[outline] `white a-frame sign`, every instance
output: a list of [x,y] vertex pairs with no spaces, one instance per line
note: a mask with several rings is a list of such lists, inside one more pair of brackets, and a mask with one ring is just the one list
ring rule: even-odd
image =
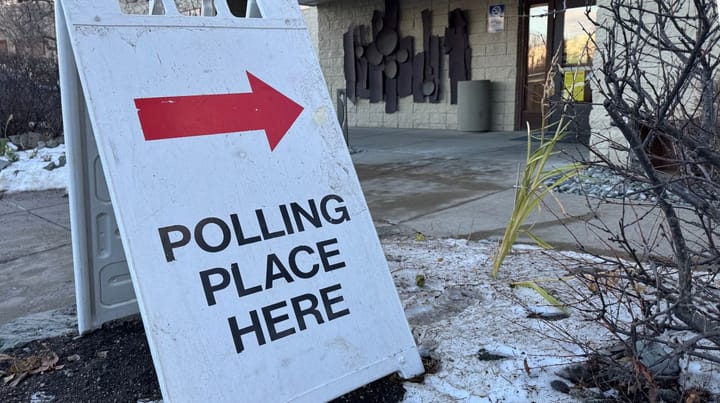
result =
[[[254,18],[234,18],[225,0],[204,1],[208,16],[180,16],[171,0],[163,0],[164,15],[124,15],[115,0],[57,0],[56,5],[65,130],[73,171],[70,190],[81,332],[135,309],[129,286],[136,295],[164,398],[170,402],[323,401],[397,370],[410,377],[422,372],[422,366],[386,263],[297,4],[291,0],[249,1]],[[130,275],[125,275],[123,249]],[[112,247],[120,239],[123,248]]]

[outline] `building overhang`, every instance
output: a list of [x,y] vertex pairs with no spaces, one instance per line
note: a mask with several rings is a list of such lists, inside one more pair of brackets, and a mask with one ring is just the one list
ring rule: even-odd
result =
[[333,0],[300,0],[297,2],[301,5],[311,6],[315,6],[319,4],[322,4],[331,2]]

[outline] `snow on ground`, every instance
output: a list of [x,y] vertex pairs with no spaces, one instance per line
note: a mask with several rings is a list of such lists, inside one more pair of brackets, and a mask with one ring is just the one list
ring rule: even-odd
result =
[[[16,151],[19,160],[12,163],[4,169],[0,171],[0,192],[5,191],[9,193],[17,192],[67,188],[68,170],[67,165],[52,170],[50,171],[43,168],[52,162],[60,166],[60,158],[65,156],[65,145],[62,144],[54,148],[46,148],[23,151]],[[0,159],[6,159],[6,157],[0,157]]]
[[[571,396],[551,389],[550,382],[562,379],[554,374],[568,364],[584,362],[586,352],[601,350],[617,342],[603,326],[585,319],[576,309],[569,308],[570,318],[549,321],[528,317],[538,313],[559,313],[558,309],[550,305],[533,290],[517,287],[511,288],[510,284],[519,281],[536,281],[564,302],[571,302],[579,297],[575,292],[580,284],[566,277],[568,268],[593,262],[594,257],[575,253],[547,251],[525,245],[518,245],[506,259],[496,279],[491,277],[493,255],[497,244],[489,241],[474,242],[452,239],[418,241],[411,238],[385,238],[382,243],[412,330],[420,351],[440,360],[438,373],[426,375],[423,383],[406,382],[405,402],[561,402],[574,401],[600,391],[572,389]],[[697,386],[720,393],[720,368],[704,363],[684,361],[689,376],[684,380],[685,386]],[[489,361],[488,356],[494,354],[505,358]]]
[[[554,323],[527,317],[532,312],[558,312],[530,289],[509,288],[512,281],[559,277],[553,261],[537,249],[516,249],[502,268],[497,279],[491,279],[492,261],[496,243],[455,240],[430,240],[422,242],[413,240],[385,239],[383,244],[412,329],[421,350],[440,360],[440,370],[435,374],[427,375],[423,384],[406,383],[407,392],[405,400],[411,402],[461,401],[466,402],[495,402],[568,401],[569,396],[551,389],[550,382],[559,378],[553,374],[563,366],[583,360],[581,349],[569,341],[567,334],[594,343],[599,347],[609,338],[600,326],[578,320],[565,319]],[[416,285],[417,275],[425,278],[424,288]],[[494,360],[480,359],[490,354],[506,357]]]
[[[551,389],[550,382],[558,378],[554,372],[569,364],[583,361],[584,349],[572,340],[580,341],[586,348],[599,349],[613,342],[607,331],[597,323],[585,320],[578,312],[570,309],[570,318],[554,321],[545,321],[527,316],[559,312],[536,293],[528,288],[509,287],[512,282],[528,280],[540,281],[562,299],[569,290],[566,283],[554,280],[567,274],[566,265],[584,261],[598,263],[591,257],[573,252],[545,251],[525,245],[518,245],[504,262],[497,279],[491,278],[492,257],[497,243],[487,241],[475,242],[452,239],[429,239],[421,241],[411,238],[389,237],[381,240],[410,325],[421,352],[439,360],[439,370],[435,373],[426,375],[422,383],[405,382],[406,392],[405,402],[564,402],[578,399]],[[59,165],[66,148],[62,145],[57,148],[18,152],[19,160],[0,172],[0,191],[16,192],[67,187],[68,165],[50,171],[43,169],[51,160]],[[701,363],[685,361],[688,375],[685,386],[696,385],[720,394],[720,370]],[[502,356],[498,359],[488,360],[491,355]]]

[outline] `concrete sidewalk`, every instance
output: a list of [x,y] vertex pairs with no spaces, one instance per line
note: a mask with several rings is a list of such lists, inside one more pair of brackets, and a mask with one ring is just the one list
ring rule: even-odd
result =
[[[379,235],[396,233],[405,234],[421,232],[427,236],[472,239],[501,239],[512,211],[518,174],[525,164],[527,149],[527,135],[523,132],[470,133],[454,131],[403,129],[387,131],[360,128],[351,130],[350,145],[358,152],[352,157]],[[571,250],[581,249],[602,254],[614,253],[617,247],[602,228],[606,227],[618,232],[621,220],[642,217],[643,225],[626,229],[626,235],[640,246],[642,240],[654,237],[662,220],[658,213],[638,203],[630,207],[604,203],[573,194],[555,194],[547,199],[544,208],[530,216],[526,223],[533,224],[533,233],[558,249]],[[548,163],[547,168],[588,159],[588,150],[578,143],[563,142],[558,144],[557,153]],[[666,239],[655,239],[654,253],[669,254],[671,249]],[[518,242],[534,243],[529,237],[520,235]]]
[[64,190],[52,190],[48,191],[5,194],[0,201],[0,324],[25,315],[71,305],[75,302],[74,294],[72,257],[68,200]]
[[[526,137],[522,132],[485,133],[408,129],[365,129],[355,128],[350,130],[350,145],[355,151],[353,158],[372,215],[381,236],[398,233],[412,235],[416,230],[433,237],[492,238],[501,236],[512,209],[517,174],[525,159]],[[73,273],[70,240],[68,201],[64,191],[46,191],[3,195],[0,203],[0,324],[30,314],[67,306],[74,303]],[[590,217],[585,198],[561,194],[560,199],[570,216],[563,221],[575,231],[575,237],[569,234],[555,215],[547,211],[533,217],[539,235],[550,243],[566,249],[575,249],[578,241],[594,249],[605,249],[585,223]],[[553,160],[553,164],[561,164],[582,153],[578,144],[562,143],[561,147],[566,152]],[[611,222],[618,220],[618,209],[602,208],[601,218]]]
[[[511,212],[515,193],[514,187],[520,170],[525,166],[527,137],[521,132],[466,133],[453,131],[415,130],[396,130],[384,134],[374,129],[353,129],[350,138],[351,146],[358,151],[353,157],[367,201],[379,232],[407,230],[422,232],[430,236],[480,239],[502,236]],[[549,166],[566,164],[572,160],[582,158],[582,147],[574,143],[561,143],[560,153],[551,160]],[[577,207],[572,209],[575,215],[587,213],[584,197],[562,197]],[[556,216],[535,217],[542,223],[557,223]],[[559,232],[552,240],[572,247]]]

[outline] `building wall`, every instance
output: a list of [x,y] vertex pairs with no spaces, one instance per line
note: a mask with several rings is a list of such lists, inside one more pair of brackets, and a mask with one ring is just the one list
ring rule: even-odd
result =
[[[590,145],[602,155],[610,161],[614,163],[623,164],[627,163],[628,153],[620,150],[627,144],[621,132],[612,123],[611,119],[602,104],[602,101],[596,101],[591,110],[590,117],[591,136],[590,141]],[[597,20],[599,25],[604,26],[609,26],[613,22],[605,7],[609,4],[609,0],[598,0],[598,11]],[[593,62],[593,73],[596,77],[596,80],[592,80],[593,92],[597,94],[601,92],[597,85],[598,82],[602,82],[604,78],[601,71],[602,57],[594,57]],[[599,28],[596,32],[596,40],[598,44],[604,44],[607,39],[607,30]],[[604,47],[600,46],[598,50],[600,52],[604,51]]]
[[302,6],[301,9],[307,28],[311,38],[311,41],[315,50],[316,54],[318,53],[318,17],[317,8],[313,7]]
[[[672,50],[652,50],[654,46],[637,45],[642,47],[643,53],[639,60],[639,70],[643,72],[642,86],[649,94],[658,93],[660,97],[667,95],[675,85],[678,69],[685,65]],[[590,116],[590,122],[592,130],[591,144],[604,158],[619,165],[628,164],[631,158],[626,150],[627,142],[618,128],[613,125],[610,117],[602,104],[602,99],[595,103]],[[632,53],[633,49],[627,47],[618,39],[616,44],[607,43],[608,32],[617,30],[614,35],[619,38],[623,38],[623,34],[615,25],[612,14],[607,10],[611,0],[597,0],[599,7],[597,22],[602,28],[598,30],[596,40],[600,45],[599,52],[607,52],[612,49],[619,54],[628,51]],[[697,86],[700,80],[696,77],[690,79],[694,85],[685,86],[678,95],[683,107],[671,109],[675,119],[682,121],[691,118],[698,118],[702,112],[701,99],[701,89]],[[597,81],[593,81],[595,93],[600,93],[596,83],[605,81],[602,71],[602,57],[594,57],[594,74]],[[665,24],[663,28],[665,37],[670,41],[680,41],[681,34],[670,24]],[[679,4],[682,8],[676,10],[677,14],[691,17],[697,15],[697,9],[689,2]],[[653,12],[642,14],[646,24],[650,27],[659,27]],[[632,105],[639,96],[627,89],[622,98]],[[688,35],[693,36],[693,26],[697,22],[691,22],[683,27]],[[649,114],[655,112],[647,101],[642,111]],[[708,43],[705,47],[716,55],[720,53],[720,47],[716,46],[710,49]],[[716,72],[713,77],[719,78],[720,74]],[[652,11],[652,6],[648,5],[647,9]],[[639,19],[638,15],[632,16]]]
[[[432,34],[442,36],[447,25],[449,12],[457,8],[466,9],[469,21],[469,40],[472,51],[471,80],[492,80],[491,130],[514,130],[518,27],[518,1],[505,3],[505,30],[501,33],[487,33],[488,5],[502,3],[496,0],[400,0],[400,22],[399,29],[401,36],[414,36],[416,53],[423,50],[421,10],[428,8],[433,11]],[[439,104],[413,102],[412,96],[399,99],[399,111],[392,114],[385,114],[385,103],[370,104],[368,100],[358,100],[357,104],[349,103],[348,119],[351,126],[368,127],[457,129],[457,105],[450,105],[450,82],[448,76],[448,56],[444,55],[441,65],[441,95]],[[384,0],[338,0],[318,6],[318,37],[320,61],[331,95],[334,99],[337,90],[346,87],[343,70],[343,55],[342,36],[352,24],[370,26],[373,10],[384,10]]]
[[[122,11],[127,14],[147,14],[149,1],[147,0],[118,0]],[[180,13],[188,15],[199,15],[202,4],[202,0],[176,0],[176,5]]]

